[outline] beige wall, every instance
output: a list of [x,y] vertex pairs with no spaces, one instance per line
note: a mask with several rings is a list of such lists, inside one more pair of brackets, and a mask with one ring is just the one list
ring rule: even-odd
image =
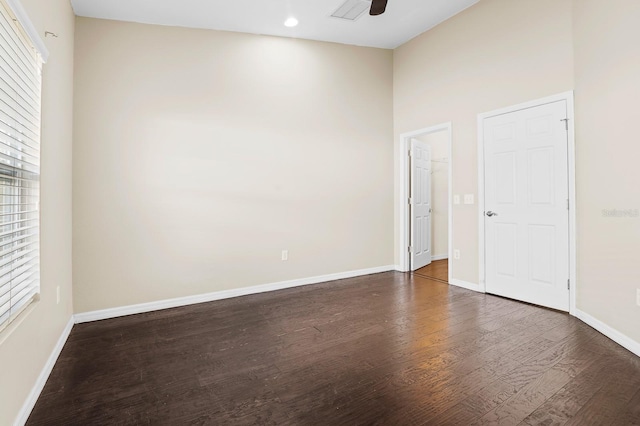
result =
[[[465,11],[395,50],[394,55],[394,105],[395,143],[399,143],[399,134],[449,121],[453,121],[453,192],[458,194],[477,193],[477,114],[573,89],[572,1],[568,0],[515,1],[511,0],[484,0]],[[452,261],[453,278],[473,283],[478,283],[478,230],[477,205],[453,205],[453,248],[461,250],[461,259]],[[396,239],[399,239],[399,183],[396,178]],[[396,155],[396,165],[401,160]]]
[[[21,0],[39,33],[43,35],[45,30],[56,33],[58,37],[45,40],[51,56],[44,68],[43,81],[41,152],[41,299],[23,316],[0,335],[0,364],[3,368],[0,374],[0,425],[12,424],[72,314],[71,220],[72,216],[71,184],[72,174],[72,113],[74,16],[68,0]],[[61,303],[56,305],[56,289],[59,285],[61,292]]]
[[[636,304],[636,293],[640,280],[640,269],[636,266],[640,255],[640,217],[615,218],[603,216],[603,210],[640,210],[637,159],[640,152],[635,129],[640,117],[637,101],[640,97],[640,52],[635,41],[640,40],[640,3],[633,0],[603,2],[598,0],[530,1],[485,0],[397,49],[394,55],[394,117],[396,141],[401,133],[453,120],[453,193],[477,193],[477,114],[499,108],[574,89],[576,104],[577,209],[578,223],[577,243],[578,269],[577,308],[583,311],[640,343],[640,308]],[[461,260],[453,262],[453,277],[474,283],[478,282],[477,206],[454,206],[454,247],[461,250]]]
[[449,164],[442,161],[448,161],[449,153],[449,131],[441,131],[417,137],[417,139],[427,143],[431,147],[432,163],[432,228],[431,238],[432,248],[432,256],[437,257],[448,256],[448,224],[449,202],[448,180],[449,176]]
[[[74,160],[74,304],[76,313],[268,283],[393,264],[392,51],[235,33],[186,29],[78,18],[76,32]],[[280,261],[282,249],[289,249],[289,262]]]
[[638,163],[640,156],[640,139],[637,134],[640,120],[640,50],[638,44],[640,37],[640,2],[633,0],[618,0],[611,2],[596,0],[580,0],[574,2],[574,30],[576,85],[576,133],[578,220],[578,308],[640,342],[640,307],[636,305],[636,292],[640,285],[640,217],[603,217],[602,210],[640,210],[640,173]]

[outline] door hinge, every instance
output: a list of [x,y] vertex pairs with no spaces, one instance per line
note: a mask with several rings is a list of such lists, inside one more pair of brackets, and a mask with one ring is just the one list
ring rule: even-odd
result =
[[565,126],[566,130],[569,130],[568,123],[569,119],[567,118],[559,120],[562,121],[566,122],[565,123]]
[[412,251],[412,246],[409,246],[408,248],[408,252],[411,253]]
[[408,156],[411,157],[412,157],[412,152],[411,148],[408,152]]
[[408,199],[408,204],[411,205],[412,203],[412,199],[410,196]]
[[567,289],[570,290],[570,279],[568,279],[567,282]]

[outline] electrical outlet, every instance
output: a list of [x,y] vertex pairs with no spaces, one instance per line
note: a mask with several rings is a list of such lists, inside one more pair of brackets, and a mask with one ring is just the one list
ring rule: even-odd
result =
[[455,260],[459,260],[460,258],[460,250],[458,249],[454,249],[453,253],[454,257]]
[[57,304],[61,303],[60,302],[60,288],[58,285],[56,288],[56,296]]
[[637,290],[637,295],[636,302],[639,307],[640,305],[640,288],[638,289]]
[[288,259],[288,250],[282,250],[281,259],[283,261],[287,261]]

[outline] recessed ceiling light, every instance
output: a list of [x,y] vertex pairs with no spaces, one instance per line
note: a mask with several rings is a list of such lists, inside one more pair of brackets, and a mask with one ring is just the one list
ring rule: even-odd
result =
[[298,21],[295,17],[291,17],[287,19],[284,24],[287,27],[294,27],[298,25]]

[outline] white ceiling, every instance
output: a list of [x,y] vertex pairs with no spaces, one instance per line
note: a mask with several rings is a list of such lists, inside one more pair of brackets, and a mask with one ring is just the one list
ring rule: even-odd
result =
[[[383,48],[395,48],[479,1],[475,0],[389,0],[386,13],[373,18],[366,13],[358,20],[354,22],[329,17],[345,0],[71,0],[76,14],[80,16],[163,25],[211,29],[307,39]],[[282,24],[290,15],[300,20],[296,28],[287,28]]]

